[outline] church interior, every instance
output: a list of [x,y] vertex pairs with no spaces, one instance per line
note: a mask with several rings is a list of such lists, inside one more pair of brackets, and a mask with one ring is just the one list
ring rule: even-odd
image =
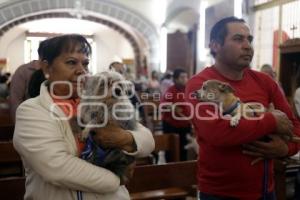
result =
[[[234,54],[235,50],[227,50],[236,44],[227,45],[228,40],[218,41],[212,40],[211,32],[215,24],[222,19],[232,16],[236,19],[243,19],[242,24],[247,24],[246,33],[253,37],[253,41],[244,41],[244,35],[239,35],[245,43],[249,43],[253,51],[242,58],[245,62],[250,59],[248,68],[276,85],[288,107],[274,107],[279,112],[265,110],[278,115],[272,118],[275,124],[278,118],[292,123],[294,135],[300,134],[300,70],[300,0],[79,0],[0,0],[0,179],[0,200],[40,199],[33,191],[39,189],[32,187],[33,176],[30,176],[32,170],[40,172],[21,151],[26,151],[25,146],[20,149],[15,140],[22,138],[26,125],[18,107],[31,99],[39,98],[42,94],[41,84],[47,85],[54,73],[50,69],[50,79],[45,70],[54,63],[49,62],[46,54],[51,51],[51,43],[47,44],[48,39],[73,34],[83,36],[88,43],[91,51],[87,70],[89,75],[94,76],[111,70],[119,72],[121,76],[133,85],[135,102],[138,102],[139,122],[151,132],[155,146],[150,154],[136,159],[132,174],[124,184],[131,200],[161,200],[165,199],[186,200],[209,200],[202,192],[208,193],[213,186],[218,185],[218,178],[211,180],[211,187],[205,186],[205,167],[220,170],[222,166],[209,166],[204,159],[210,159],[205,155],[211,149],[225,149],[223,161],[226,160],[227,148],[240,149],[239,156],[248,161],[254,157],[242,154],[242,144],[235,144],[230,147],[211,144],[206,147],[200,145],[212,140],[203,136],[196,123],[201,123],[190,118],[185,120],[186,126],[178,124],[170,125],[175,121],[168,118],[167,109],[172,114],[181,112],[191,80],[200,79],[199,75],[208,68],[223,62],[227,57]],[[257,198],[267,200],[300,200],[300,140],[292,145],[295,150],[290,155],[290,150],[283,156],[263,157],[261,162],[253,165],[258,174],[262,174],[267,162],[271,165],[269,173],[269,191],[273,191],[277,198]],[[257,200],[249,194],[254,192],[248,187],[249,195],[244,198],[228,193],[216,192],[216,200],[229,199]],[[45,183],[78,194],[77,184],[72,184],[66,180],[67,184],[56,185],[45,179]],[[176,85],[181,83],[180,90],[182,94],[165,107],[171,87],[179,90]],[[266,129],[267,124],[256,124],[256,131]],[[232,130],[246,123],[243,118],[237,126],[228,128]],[[272,105],[273,95],[277,97],[274,88],[269,97]],[[87,186],[80,194],[93,191]],[[134,144],[138,152],[140,147],[137,139]],[[235,88],[236,94],[248,94]],[[102,199],[129,199],[116,197],[110,198],[106,196]],[[230,33],[228,23],[224,38]],[[23,66],[31,67],[26,71],[20,72]],[[40,51],[43,41],[47,50]],[[33,158],[40,149],[35,146]],[[231,181],[242,180],[233,175]],[[283,144],[290,149],[290,141]],[[264,77],[263,73],[270,75],[269,79]],[[239,160],[231,164],[237,167]],[[239,188],[231,188],[236,194]],[[251,101],[251,91],[247,100]],[[245,166],[240,163],[240,171]],[[238,24],[242,21],[236,21],[231,24]],[[43,179],[43,175],[39,174],[39,179]],[[76,196],[72,199],[83,199]],[[43,134],[42,126],[39,134]],[[249,185],[257,183],[249,181]],[[27,116],[32,120],[36,117]],[[90,197],[88,199],[99,199]]]

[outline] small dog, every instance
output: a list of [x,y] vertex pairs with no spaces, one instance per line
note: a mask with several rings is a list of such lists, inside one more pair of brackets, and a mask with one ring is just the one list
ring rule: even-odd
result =
[[125,80],[121,74],[112,71],[108,71],[87,77],[83,91],[83,95],[81,101],[80,117],[81,123],[85,124],[85,128],[82,132],[80,138],[88,143],[86,145],[92,148],[86,152],[81,153],[85,159],[94,164],[108,169],[110,170],[120,177],[122,183],[127,181],[126,170],[128,166],[134,163],[135,159],[133,156],[126,155],[121,149],[105,149],[100,146],[100,141],[96,141],[94,135],[102,133],[97,132],[97,128],[101,128],[109,124],[115,124],[126,130],[135,130],[137,126],[137,116],[134,107],[128,98],[128,94],[131,93],[134,88],[131,82]]
[[234,95],[234,89],[227,83],[216,80],[208,80],[203,83],[202,88],[196,91],[196,95],[198,100],[205,102],[213,102],[219,105],[223,115],[226,116],[231,116],[230,121],[230,125],[235,128],[239,123],[243,113],[248,117],[257,117],[261,115],[265,110],[261,110],[258,104],[250,104],[252,105],[242,103],[239,98]]
[[[227,83],[217,80],[206,80],[200,89],[196,91],[196,96],[199,101],[208,102],[213,102],[219,105],[223,115],[230,116],[230,126],[235,127],[239,124],[240,119],[243,117],[245,118],[258,117],[268,110],[264,108],[262,104],[256,103],[250,103],[246,104],[240,101],[240,99],[234,95],[234,89]],[[288,141],[292,141],[299,142],[299,138],[292,135],[286,135],[279,135],[284,139]]]
[[[234,89],[227,83],[217,80],[206,80],[200,89],[196,91],[196,96],[199,101],[206,102],[213,102],[218,104],[220,110],[223,115],[230,116],[230,126],[234,127],[238,126],[239,122],[242,117],[257,117],[261,116],[264,112],[269,111],[262,106],[264,105],[252,103],[250,104],[245,104],[241,102],[239,98],[234,95]],[[280,137],[286,141],[300,142],[300,138],[291,134],[279,134]],[[257,158],[251,163],[252,165],[263,159],[261,158]],[[270,137],[266,136],[261,139],[266,142],[270,140]],[[289,162],[294,163],[296,162],[285,158],[284,162]]]

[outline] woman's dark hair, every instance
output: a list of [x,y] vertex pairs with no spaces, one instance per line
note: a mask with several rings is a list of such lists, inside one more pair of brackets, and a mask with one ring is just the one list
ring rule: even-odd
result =
[[46,61],[50,64],[52,64],[53,60],[57,57],[63,52],[71,52],[78,51],[87,55],[88,57],[91,53],[91,47],[86,38],[80,35],[76,34],[66,34],[68,35],[57,36],[46,40],[46,42],[43,46],[41,54],[42,54],[42,60]]
[[40,88],[41,84],[47,79],[45,77],[42,69],[38,69],[40,70],[35,71],[32,75],[29,82],[28,87],[28,91],[27,91],[30,98],[33,98],[39,95],[40,93]]
[[[222,45],[224,45],[224,41],[227,34],[227,24],[230,23],[238,22],[241,23],[245,23],[245,21],[244,19],[240,19],[233,16],[229,17],[227,17],[222,19],[215,24],[212,28],[210,34],[210,42],[216,42]],[[211,50],[210,54],[211,53],[215,58],[216,53]]]

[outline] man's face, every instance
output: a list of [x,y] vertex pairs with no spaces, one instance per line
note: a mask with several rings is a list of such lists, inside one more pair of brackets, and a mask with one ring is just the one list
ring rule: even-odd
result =
[[188,80],[188,76],[187,73],[180,73],[179,77],[178,78],[174,80],[176,85],[181,86],[185,86]]
[[227,23],[227,34],[224,40],[223,46],[220,44],[217,45],[216,50],[216,59],[223,64],[229,67],[233,68],[237,70],[241,70],[249,66],[252,60],[253,54],[253,50],[252,43],[253,37],[250,33],[249,27],[245,23],[237,22],[232,23]]

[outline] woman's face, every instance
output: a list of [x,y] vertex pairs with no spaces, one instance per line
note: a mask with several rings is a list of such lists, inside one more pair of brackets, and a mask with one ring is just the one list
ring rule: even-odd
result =
[[55,96],[65,97],[68,96],[68,98],[78,98],[78,89],[82,88],[84,79],[83,78],[79,79],[78,78],[83,75],[87,74],[88,70],[89,59],[87,55],[79,51],[75,50],[74,52],[63,52],[57,57],[53,60],[52,64],[47,66],[47,70],[49,75],[48,79],[50,83],[50,93]]

